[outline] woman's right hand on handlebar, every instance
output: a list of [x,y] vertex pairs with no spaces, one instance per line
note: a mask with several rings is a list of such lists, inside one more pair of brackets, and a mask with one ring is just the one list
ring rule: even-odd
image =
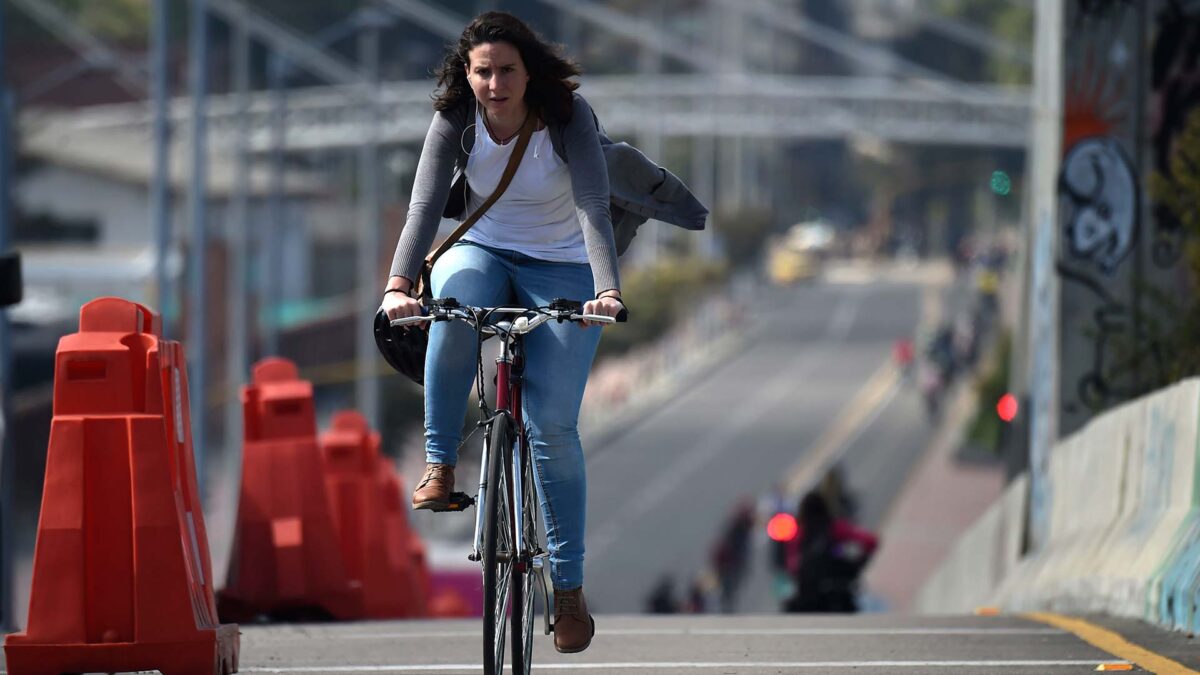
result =
[[411,282],[403,277],[392,277],[383,295],[382,306],[390,320],[394,320],[404,318],[421,315],[423,310],[420,300],[408,296],[408,291],[411,287]]

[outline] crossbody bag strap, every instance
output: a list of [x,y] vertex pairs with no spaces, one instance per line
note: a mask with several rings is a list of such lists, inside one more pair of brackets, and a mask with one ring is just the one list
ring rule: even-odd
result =
[[502,195],[515,175],[527,148],[536,125],[536,118],[531,112],[526,118],[520,130],[518,138],[497,187],[484,203],[477,209],[436,248],[427,258],[429,267],[467,232]]

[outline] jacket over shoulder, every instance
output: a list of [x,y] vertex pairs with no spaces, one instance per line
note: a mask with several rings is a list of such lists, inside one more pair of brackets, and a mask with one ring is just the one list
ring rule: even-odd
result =
[[[613,141],[606,133],[590,105],[580,94],[574,93],[573,121],[590,119],[598,134],[607,170],[611,216],[618,255],[623,254],[636,234],[637,228],[651,218],[694,231],[704,230],[709,211],[693,194],[682,180],[628,143]],[[570,163],[570,148],[564,137],[565,126],[551,126],[550,136],[555,152],[565,162]],[[468,133],[463,136],[463,145],[456,165],[455,182],[464,169],[476,136]],[[466,129],[469,114],[464,108],[461,124]]]

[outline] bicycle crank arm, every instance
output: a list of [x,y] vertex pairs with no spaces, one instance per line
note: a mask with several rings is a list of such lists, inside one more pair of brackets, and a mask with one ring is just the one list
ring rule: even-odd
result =
[[551,620],[551,615],[553,603],[553,598],[546,583],[545,572],[545,566],[548,553],[542,553],[533,557],[531,561],[532,565],[528,573],[537,575],[538,581],[537,585],[542,594],[543,600],[545,631],[545,635],[550,635],[553,631],[553,626]]

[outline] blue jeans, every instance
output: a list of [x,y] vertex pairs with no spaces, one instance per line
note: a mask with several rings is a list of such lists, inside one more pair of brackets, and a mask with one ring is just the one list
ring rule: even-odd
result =
[[[560,590],[575,589],[583,584],[583,572],[586,489],[584,457],[578,431],[578,416],[588,375],[600,339],[601,327],[582,328],[574,323],[547,322],[524,337],[526,362],[523,390],[523,414],[531,446],[550,557],[553,586]],[[430,277],[433,297],[453,297],[463,304],[486,307],[510,304],[526,307],[544,306],[557,297],[586,301],[594,296],[591,265],[542,261],[517,253],[461,241],[439,258]],[[425,421],[427,462],[455,465],[470,393],[476,374],[476,332],[462,321],[436,322],[430,328],[425,375]]]

